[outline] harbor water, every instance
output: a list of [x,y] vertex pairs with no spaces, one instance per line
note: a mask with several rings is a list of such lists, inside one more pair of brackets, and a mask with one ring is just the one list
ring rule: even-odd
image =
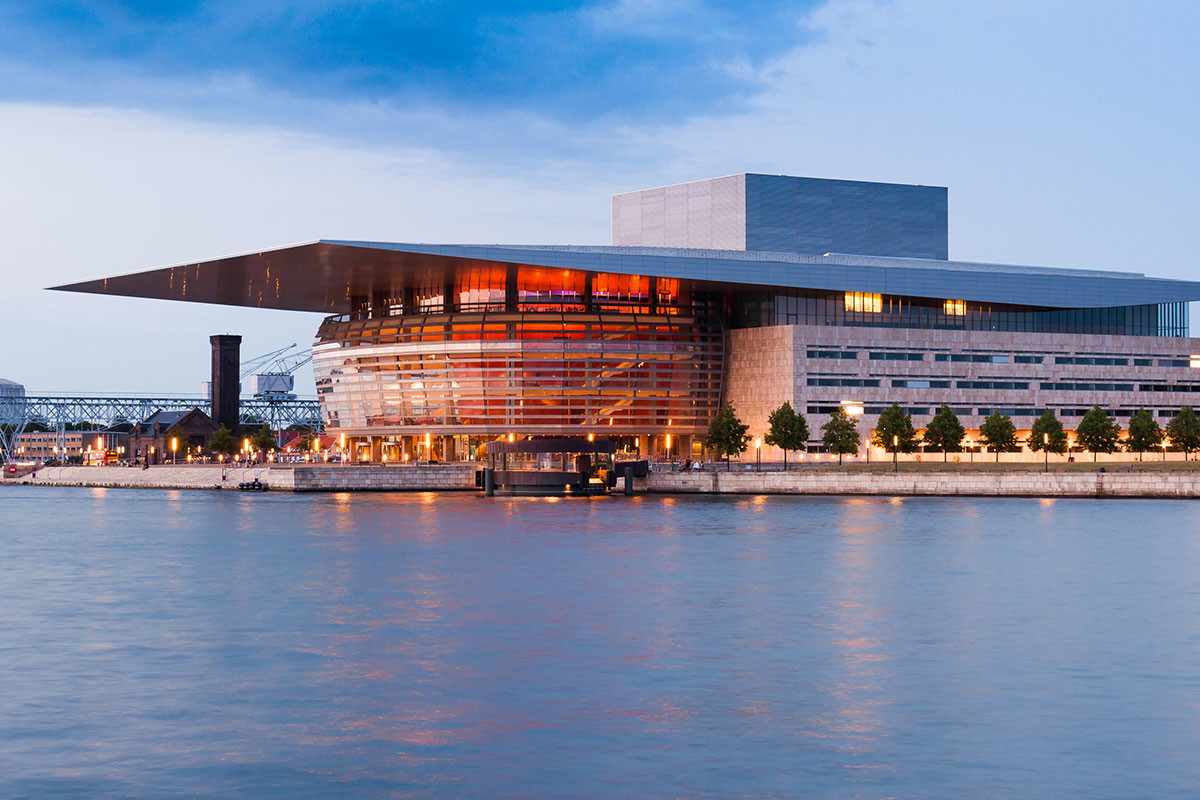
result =
[[222,492],[5,487],[0,502],[0,797],[289,798],[1163,797],[1200,795],[1200,505],[1192,501],[765,497],[486,498],[474,493],[252,495]]

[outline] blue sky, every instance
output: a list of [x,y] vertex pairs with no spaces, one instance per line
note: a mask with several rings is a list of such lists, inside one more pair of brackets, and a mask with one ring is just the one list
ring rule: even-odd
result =
[[3,93],[11,99],[148,106],[178,112],[201,111],[207,119],[279,123],[343,134],[380,137],[388,127],[335,115],[308,113],[311,103],[373,107],[377,116],[434,114],[468,120],[479,115],[525,113],[562,123],[642,124],[737,110],[768,85],[760,72],[767,63],[815,37],[804,16],[821,2],[659,0],[594,3],[539,2],[515,4],[454,2],[216,2],[39,2],[0,7],[0,52],[9,68],[26,79],[5,81]]
[[[0,344],[0,374],[37,390],[194,393],[207,368],[207,335],[225,330],[244,334],[250,355],[311,338],[318,321],[313,315],[48,293],[47,285],[322,237],[402,241],[608,243],[611,193],[744,171],[948,185],[951,258],[1131,270],[1169,277],[1197,278],[1194,236],[1200,119],[1194,84],[1200,65],[1192,39],[1200,24],[1200,3],[1169,0],[1139,5],[1101,0],[1010,0],[1001,4],[929,0],[715,3],[629,0],[594,4],[223,2],[162,3],[54,2],[0,4],[0,262],[9,325],[31,335]],[[130,351],[156,370],[125,368]]]

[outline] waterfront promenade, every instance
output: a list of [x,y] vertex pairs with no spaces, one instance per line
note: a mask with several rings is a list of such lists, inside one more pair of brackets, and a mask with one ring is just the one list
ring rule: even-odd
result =
[[135,467],[89,467],[75,466],[38,468],[35,473],[10,477],[6,473],[2,484],[131,488],[237,490],[239,483],[258,480],[272,491],[360,491],[451,490],[474,489],[474,464],[417,466],[272,464],[247,467],[208,465],[157,466],[146,469]]
[[[1200,464],[1193,462],[1133,462],[1122,465],[1078,463],[1052,466],[1049,472],[1032,469],[1033,465],[905,463],[895,472],[884,464],[808,467],[786,471],[709,470],[690,472],[653,471],[646,479],[635,479],[634,490],[637,494],[791,494],[804,495],[1110,497],[1200,498]],[[31,474],[5,478],[3,484],[127,488],[200,489],[236,489],[239,483],[259,480],[271,491],[298,492],[347,491],[474,491],[476,465],[468,463],[424,466],[341,465],[267,465],[235,468],[212,465],[139,468],[103,467],[48,467]],[[616,492],[623,491],[623,479],[618,479]]]
[[986,464],[970,465],[904,464],[894,473],[890,465],[809,468],[786,472],[725,471],[653,472],[638,489],[646,492],[672,494],[756,494],[927,496],[1105,497],[1200,498],[1200,472],[1193,463],[1135,462],[1123,465],[1096,465],[1086,464],[1059,465],[1046,472],[1023,466]]

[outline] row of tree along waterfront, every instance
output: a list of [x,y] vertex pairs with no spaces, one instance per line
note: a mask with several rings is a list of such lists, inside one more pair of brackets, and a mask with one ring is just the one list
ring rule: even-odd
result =
[[[1187,454],[1200,450],[1200,419],[1190,406],[1185,406],[1161,429],[1151,413],[1141,408],[1131,416],[1125,438],[1118,423],[1097,405],[1084,414],[1075,431],[1078,447],[1094,454],[1112,453],[1120,449],[1141,454],[1171,445]],[[923,447],[928,451],[947,453],[962,451],[967,431],[949,407],[943,403],[922,433],[914,427],[911,416],[896,402],[881,414],[870,438],[870,444],[889,452],[912,453]],[[763,442],[782,449],[786,469],[788,451],[806,451],[810,432],[805,416],[786,402],[770,413]],[[732,406],[722,407],[710,424],[704,444],[726,460],[747,450],[750,441],[749,426],[740,420]],[[839,407],[821,428],[823,446],[828,452],[840,456],[857,453],[862,440],[855,419]],[[986,417],[979,430],[980,446],[995,453],[1021,451],[1022,441],[1010,416],[997,412]],[[1048,409],[1034,422],[1024,442],[1031,450],[1066,454],[1070,440],[1060,420]]]

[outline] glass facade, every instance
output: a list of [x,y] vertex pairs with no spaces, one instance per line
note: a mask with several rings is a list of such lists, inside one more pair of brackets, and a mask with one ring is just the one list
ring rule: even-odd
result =
[[[370,317],[329,317],[320,327],[313,360],[317,389],[330,428],[383,433],[585,433],[598,430],[613,435],[674,430],[682,434],[702,432],[719,407],[724,349],[722,327],[710,318],[681,314],[599,313],[534,311]],[[555,281],[525,283],[523,306],[574,305],[575,283]]]
[[980,303],[955,299],[935,299],[853,292],[829,292],[810,290],[742,292],[734,298],[733,323],[734,327],[760,327],[791,324],[1019,332],[1184,337],[1188,336],[1188,308],[1186,303],[1153,304],[1100,308],[1059,309]]

